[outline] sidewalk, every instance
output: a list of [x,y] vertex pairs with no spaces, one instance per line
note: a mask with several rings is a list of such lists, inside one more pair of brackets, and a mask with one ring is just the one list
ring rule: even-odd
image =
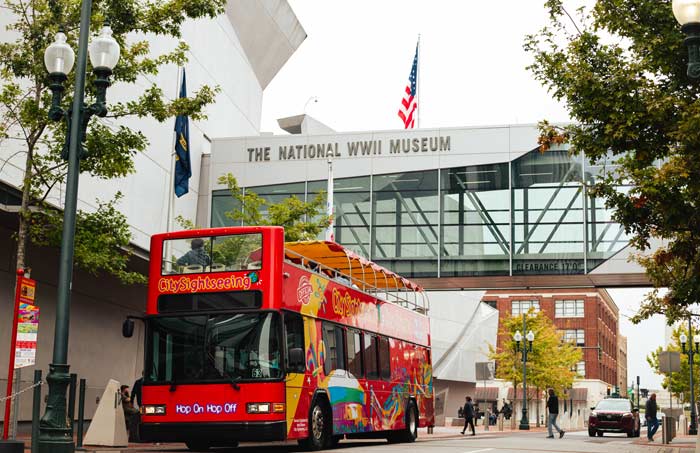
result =
[[[442,438],[455,438],[464,437],[470,435],[470,432],[464,435],[461,434],[462,427],[454,426],[435,426],[432,434],[427,434],[427,428],[419,428],[418,439],[421,440],[428,440]],[[489,426],[489,430],[487,432],[482,425],[476,426],[476,432],[477,436],[484,435],[494,436],[511,435],[519,433],[534,432],[546,433],[546,427],[544,426],[536,427],[535,425],[531,425],[530,430],[524,431],[518,429],[517,424],[515,429],[511,429],[510,424],[504,426],[502,431],[499,430],[497,425],[495,426]]]
[[687,435],[679,435],[672,440],[669,444],[661,444],[662,436],[662,432],[660,431],[656,433],[654,442],[650,442],[646,439],[644,430],[643,430],[639,439],[634,442],[636,445],[657,446],[661,449],[658,451],[666,451],[663,449],[669,449],[673,448],[681,450],[673,450],[671,451],[693,452],[695,451],[697,436]]
[[[159,444],[145,443],[131,443],[126,447],[102,447],[86,446],[82,451],[97,453],[104,452],[123,452],[150,451],[175,450],[179,449],[186,450],[184,444],[180,443],[163,443]],[[433,434],[427,434],[427,428],[419,428],[418,441],[427,441],[439,439],[454,438],[460,438],[466,436],[461,434],[461,427],[451,426],[448,427],[438,426],[434,428]],[[486,436],[493,437],[505,435],[510,435],[524,432],[517,429],[511,430],[509,425],[502,431],[498,431],[497,426],[490,426],[490,431],[485,431],[483,426],[479,425],[476,429],[477,436]],[[29,453],[31,440],[28,435],[21,435],[18,440],[25,442],[25,452]],[[546,427],[541,427],[538,428],[533,425],[528,432],[546,432]]]

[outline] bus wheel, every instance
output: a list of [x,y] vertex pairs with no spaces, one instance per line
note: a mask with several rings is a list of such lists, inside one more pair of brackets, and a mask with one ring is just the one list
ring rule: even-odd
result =
[[402,430],[389,433],[386,439],[391,443],[406,442],[410,443],[415,441],[417,439],[418,419],[418,412],[415,404],[413,400],[409,400],[405,415],[405,428]]
[[210,447],[209,443],[205,441],[187,441],[185,443],[187,447],[190,451],[200,452],[204,451],[208,451]]
[[323,400],[317,399],[314,403],[309,416],[309,434],[308,438],[300,441],[299,444],[304,448],[308,450],[315,451],[331,447],[331,429],[332,429]]

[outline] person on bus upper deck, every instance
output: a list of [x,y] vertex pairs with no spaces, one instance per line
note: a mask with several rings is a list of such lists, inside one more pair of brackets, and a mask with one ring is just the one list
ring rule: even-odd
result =
[[176,261],[177,264],[182,266],[191,265],[196,265],[207,266],[211,264],[211,259],[204,249],[204,241],[200,238],[196,238],[191,240],[191,250],[186,253]]

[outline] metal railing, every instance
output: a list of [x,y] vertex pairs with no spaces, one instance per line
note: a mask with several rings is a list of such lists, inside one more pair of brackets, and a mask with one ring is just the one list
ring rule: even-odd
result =
[[[376,282],[378,275],[373,267],[360,265],[362,273],[362,278],[356,278],[337,269],[320,263],[289,249],[285,249],[285,261],[293,265],[299,266],[308,271],[314,272],[341,284],[382,300],[399,305],[405,308],[427,315],[429,311],[429,301],[424,291],[419,291],[401,286],[395,274],[388,276],[382,272],[386,285],[383,289],[369,283],[365,280],[366,273],[371,272]],[[348,268],[352,274],[352,261],[346,256],[348,260]],[[390,288],[393,280],[393,290]]]

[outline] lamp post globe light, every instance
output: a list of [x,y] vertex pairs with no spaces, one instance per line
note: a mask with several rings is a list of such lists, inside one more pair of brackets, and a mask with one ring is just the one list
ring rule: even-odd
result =
[[681,29],[687,36],[684,42],[688,49],[688,56],[689,58],[687,72],[688,77],[695,79],[700,78],[700,0],[672,0],[672,6],[673,14],[681,26]]
[[70,312],[70,293],[73,271],[74,238],[76,223],[79,165],[80,159],[86,155],[83,144],[88,123],[93,114],[102,117],[107,114],[106,99],[106,90],[110,84],[109,77],[119,59],[120,49],[108,25],[103,26],[100,35],[94,39],[90,47],[90,58],[96,78],[95,83],[96,101],[88,106],[84,102],[86,71],[92,0],[82,0],[81,7],[79,41],[72,106],[66,111],[60,105],[65,89],[63,85],[75,62],[74,52],[67,43],[66,35],[60,30],[55,36],[55,41],[45,50],[44,61],[49,75],[52,103],[48,113],[49,118],[54,121],[66,120],[68,124],[66,138],[62,156],[68,163],[63,225],[59,269],[53,354],[47,377],[49,389],[45,412],[40,421],[38,447],[39,453],[71,453],[75,450],[71,424],[67,417],[66,392],[70,379],[67,359]]
[[[697,435],[697,414],[695,404],[694,385],[693,374],[694,356],[700,352],[700,335],[696,334],[692,337],[693,343],[688,345],[686,350],[686,345],[688,341],[688,337],[684,333],[679,336],[682,352],[688,355],[689,369],[690,402],[690,424],[688,433],[692,435]],[[692,323],[689,317],[688,331],[689,335],[692,335]]]
[[[526,377],[527,369],[527,358],[528,352],[532,352],[532,344],[535,338],[535,336],[532,330],[528,331],[525,337],[528,344],[523,343],[521,348],[521,342],[524,338],[519,330],[512,336],[516,343],[516,352],[522,352],[523,372],[523,391],[522,414],[521,420],[519,426],[519,430],[529,430],[529,422],[527,412],[527,381]],[[523,328],[523,332],[527,331],[526,319],[526,315],[522,314]]]

